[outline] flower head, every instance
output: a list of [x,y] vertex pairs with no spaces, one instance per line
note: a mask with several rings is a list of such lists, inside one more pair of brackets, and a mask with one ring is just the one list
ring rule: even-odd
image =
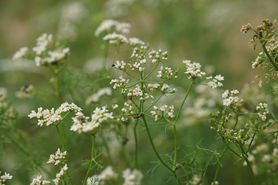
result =
[[199,63],[193,62],[189,60],[185,60],[182,62],[186,65],[186,69],[185,74],[189,75],[188,76],[188,79],[193,79],[200,78],[206,74],[205,72],[201,71],[201,65]]

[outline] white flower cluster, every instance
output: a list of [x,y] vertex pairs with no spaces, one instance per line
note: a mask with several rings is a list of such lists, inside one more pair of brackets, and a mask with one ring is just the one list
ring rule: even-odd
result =
[[94,110],[92,115],[91,116],[91,120],[89,120],[89,118],[84,116],[83,113],[79,113],[74,117],[73,118],[73,124],[70,129],[72,131],[80,133],[85,132],[94,132],[99,126],[100,128],[101,123],[109,119],[113,119],[113,114],[112,112],[108,112],[107,108],[105,106],[103,107],[98,107]]
[[193,62],[189,60],[185,60],[182,62],[186,65],[186,69],[185,74],[189,75],[188,76],[188,79],[193,79],[200,78],[206,74],[205,72],[201,71],[201,65],[199,63]]
[[125,169],[127,170],[123,171],[123,175],[124,181],[123,185],[140,185],[143,178],[143,174],[138,170],[134,169],[135,170]]
[[49,126],[54,124],[62,120],[63,119],[62,114],[70,111],[74,111],[76,113],[82,111],[80,110],[82,109],[73,103],[66,103],[68,102],[61,104],[61,106],[55,110],[54,108],[50,109],[43,109],[42,107],[38,108],[37,113],[36,111],[32,111],[28,116],[30,119],[34,118],[38,119],[38,123],[36,123],[40,126]]
[[41,55],[46,51],[48,47],[50,47],[51,44],[53,44],[53,36],[54,35],[45,33],[43,34],[37,38],[36,46],[34,48],[33,46],[33,51],[34,51],[36,55]]
[[144,42],[138,38],[134,37],[130,37],[132,38],[129,38],[129,44],[134,47],[143,46],[141,45],[146,45],[145,42]]
[[67,151],[61,151],[59,147],[56,152],[54,153],[56,154],[51,154],[47,163],[49,164],[53,164],[55,166],[59,164],[64,162],[66,158],[67,154]]
[[267,119],[267,115],[269,114],[268,105],[269,104],[260,102],[258,106],[256,108],[257,114],[262,121],[266,121]]
[[3,175],[0,170],[0,185],[5,185],[5,184],[7,181],[12,179],[13,178],[9,173],[5,172],[4,173]]
[[158,83],[148,83],[147,86],[148,90],[152,92],[154,89],[158,89],[160,86],[160,84]]
[[13,56],[12,59],[15,60],[21,59],[26,55],[29,50],[28,47],[23,47],[21,48],[17,51],[16,52]]
[[[63,61],[69,54],[69,48],[58,47],[55,40],[53,38],[52,34],[49,34],[45,33],[40,36],[37,39],[36,45],[32,48],[32,52],[33,51],[35,56],[34,59],[36,63],[37,66],[46,65],[55,65]],[[29,50],[27,47],[23,47],[16,52],[13,57],[14,60],[19,59],[20,59],[26,56]]]
[[155,106],[154,105],[153,110],[150,111],[151,115],[154,116],[156,122],[159,119],[157,118],[164,117],[167,119],[171,119],[175,117],[174,112],[174,106],[163,105],[161,106]]
[[122,23],[115,20],[104,20],[95,31],[95,36],[105,35],[103,37],[104,42],[105,41],[106,41],[111,44],[115,44],[119,45],[124,43],[128,43],[129,41],[126,36],[123,35],[129,33],[130,25],[131,24],[126,23]]
[[161,66],[157,73],[157,77],[162,79],[169,80],[175,78],[177,78],[177,74],[176,73],[172,68],[168,67]]
[[193,185],[197,185],[201,184],[202,180],[202,177],[199,175],[195,175],[197,174],[193,175],[192,179],[191,180],[191,184]]
[[134,88],[130,89],[129,90],[127,94],[128,97],[142,97],[144,94],[140,86],[138,85],[137,84]]
[[132,64],[130,66],[132,71],[133,70],[137,70],[141,72],[145,70],[146,69],[142,66],[147,63],[147,61],[144,57],[144,59],[140,59],[136,61]]
[[43,180],[41,175],[38,175],[40,176],[36,176],[35,179],[34,177],[30,185],[46,185],[50,184],[50,181],[46,180]]
[[138,47],[145,46],[145,42],[135,37],[128,38],[128,36],[126,36],[129,32],[130,28],[130,24],[124,22],[120,22],[115,20],[108,19],[110,20],[104,20],[98,27],[95,32],[95,36],[98,37],[102,36],[102,39],[110,44],[120,45],[123,44],[128,44],[132,47]]
[[255,61],[252,62],[252,68],[254,69],[261,65],[263,62],[265,58],[265,54],[263,52],[259,52],[258,56],[256,57]]
[[228,107],[230,106],[234,106],[236,107],[241,105],[243,100],[242,99],[238,97],[239,91],[237,90],[230,90],[232,91],[226,90],[222,95],[223,101],[223,105]]
[[219,185],[219,182],[217,181],[213,181],[213,183],[212,181],[210,185]]
[[113,32],[114,33],[107,34],[107,35],[103,37],[103,40],[108,42],[109,44],[113,44],[120,45],[126,43],[128,43],[128,40],[124,35]]
[[131,24],[119,22],[118,21],[109,19],[110,20],[104,20],[98,27],[95,32],[95,36],[97,36],[97,37],[103,34],[107,35],[105,34],[116,32],[120,33],[125,34],[129,33],[130,25]]
[[35,61],[37,66],[46,65],[56,64],[60,62],[69,55],[69,48],[65,48],[55,47],[55,42],[54,44],[53,36],[50,34],[44,33],[44,34],[40,36],[37,40],[37,43],[33,50],[35,53]]
[[209,87],[213,88],[214,89],[219,88],[217,87],[222,87],[223,85],[222,81],[224,81],[224,77],[221,75],[217,75],[214,77],[210,76],[205,79],[209,80],[209,82],[207,83]]
[[[54,179],[52,180],[55,185],[59,185],[62,178],[65,174],[68,169],[68,165],[66,163],[65,165],[65,160],[67,153],[68,152],[64,151],[63,152],[58,148],[55,154],[51,154],[48,161],[47,160],[47,164],[52,164],[55,166],[60,165],[60,171],[57,173],[56,174]],[[33,179],[30,185],[43,185],[52,184],[51,182],[47,180],[43,180],[41,175],[39,175],[34,178]]]
[[116,119],[119,121],[123,121],[123,122],[127,121],[129,116],[134,114],[135,112],[133,105],[131,101],[126,101],[121,109],[121,113],[120,118]]
[[168,58],[168,52],[166,51],[162,51],[160,48],[157,52],[156,50],[151,50],[149,53],[149,58],[150,58],[152,63],[162,62],[167,60]]
[[129,79],[125,79],[123,76],[119,76],[119,78],[113,79],[110,81],[110,84],[113,85],[113,89],[122,88],[122,92],[126,91],[125,90],[125,88],[129,81]]
[[68,168],[67,164],[65,164],[56,175],[55,179],[53,179],[53,181],[55,185],[59,185],[59,183],[61,180],[61,179],[65,174],[68,170]]
[[141,45],[136,47],[135,46],[132,50],[132,53],[130,57],[131,59],[135,61],[140,60],[142,60],[146,58],[146,55],[145,55],[149,48],[149,47],[145,45]]
[[105,185],[106,182],[117,178],[118,176],[118,174],[114,172],[111,166],[109,166],[105,168],[99,175],[95,175],[87,179],[87,185]]
[[165,94],[172,94],[176,92],[176,89],[169,86],[168,84],[164,83],[161,88],[161,92]]
[[127,66],[126,62],[123,61],[123,60],[119,61],[120,60],[116,61],[116,63],[111,66],[114,67],[117,69],[121,70],[125,70],[126,68],[126,64]]
[[98,91],[87,98],[86,103],[87,105],[98,102],[99,101],[101,97],[105,96],[109,96],[113,93],[112,92],[111,88],[107,87],[103,88],[102,88],[98,90]]

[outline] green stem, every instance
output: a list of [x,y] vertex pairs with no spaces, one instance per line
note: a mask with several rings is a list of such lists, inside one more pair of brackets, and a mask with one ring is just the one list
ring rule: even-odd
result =
[[160,156],[160,155],[157,150],[153,142],[152,136],[151,136],[149,128],[146,120],[145,115],[142,115],[143,122],[145,126],[149,140],[151,144],[153,150],[155,154],[163,166],[165,166],[169,171],[175,175],[175,171],[173,170],[172,169],[168,164],[167,165],[165,161],[164,163],[164,161]]
[[242,153],[242,156],[246,163],[250,173],[252,175],[253,179],[252,179],[255,185],[256,183],[257,185],[255,175],[252,168],[251,164],[248,159],[248,155],[245,151],[242,145],[240,143],[239,146]]
[[273,59],[270,55],[268,51],[268,49],[267,51],[265,44],[266,46],[266,43],[262,43],[262,40],[261,42],[262,48],[264,52],[267,56],[271,64],[272,64],[276,71],[278,71],[278,67]]
[[177,138],[176,134],[177,136],[176,123],[173,123],[173,129],[174,135],[173,133],[174,137],[174,147],[173,162],[173,170],[177,169],[176,168],[177,154]]
[[134,126],[133,132],[134,132],[135,147],[135,168],[138,168],[138,139],[137,132],[138,120],[137,120]]
[[174,147],[173,162],[173,167],[174,171],[176,167],[177,155],[177,133],[176,124],[180,116],[182,109],[189,94],[193,86],[193,81],[192,81],[189,87],[186,92],[185,97],[183,99],[181,106],[179,108],[175,121],[173,124],[173,128],[174,142]]
[[95,159],[95,137],[96,136],[92,135],[92,139],[91,154],[91,159],[88,167],[86,173],[85,177],[83,181],[83,184],[86,185],[87,181],[88,178],[93,165],[93,163]]
[[[219,162],[216,168],[215,174],[213,180],[213,181],[217,181],[216,180],[218,176],[221,165],[219,163],[221,162]],[[218,160],[219,161],[221,161],[225,154],[228,148],[228,146],[225,146],[224,150],[223,151]]]
[[183,99],[181,106],[179,107],[177,115],[175,121],[178,121],[179,118],[183,107],[188,96],[193,86],[194,82],[195,81],[192,81],[188,89],[187,90],[187,91],[184,98]]

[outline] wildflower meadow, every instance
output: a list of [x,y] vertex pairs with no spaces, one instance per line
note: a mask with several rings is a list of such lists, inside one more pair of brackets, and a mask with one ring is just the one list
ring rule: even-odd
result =
[[278,2],[274,0],[219,1],[197,0],[100,0],[60,1],[48,0],[34,1],[10,0],[0,2],[0,181],[0,185],[257,185],[278,185],[278,25]]

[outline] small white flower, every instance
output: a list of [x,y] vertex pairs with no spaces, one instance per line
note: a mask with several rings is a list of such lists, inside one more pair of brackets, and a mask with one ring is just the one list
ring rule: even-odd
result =
[[128,97],[142,97],[144,94],[139,85],[136,85],[134,88],[129,90],[127,94]]
[[236,107],[241,105],[243,101],[242,99],[238,97],[239,91],[237,90],[231,90],[233,91],[226,90],[222,95],[223,101],[223,105],[228,107],[230,106],[234,106]]
[[10,175],[10,174],[6,172],[5,171],[3,175],[0,170],[0,185],[5,185],[6,181],[10,180],[14,177]]
[[163,105],[158,107],[156,105],[155,107],[154,105],[153,110],[150,111],[151,115],[154,116],[156,122],[159,119],[157,118],[164,117],[168,119],[171,119],[175,117],[174,112],[174,106]]
[[151,50],[149,53],[149,58],[150,58],[152,63],[162,62],[167,60],[168,58],[168,53],[167,51],[163,51],[159,49],[158,51],[154,50]]
[[163,92],[165,94],[172,94],[176,92],[176,89],[175,88],[171,88],[168,84],[164,83],[161,88],[161,92]]
[[52,34],[49,34],[45,33],[43,34],[39,37],[38,37],[36,46],[33,49],[33,51],[37,54],[35,55],[40,55],[44,52],[46,51],[46,50],[53,41],[53,38]]
[[128,84],[129,80],[124,78],[125,77],[121,76],[120,77],[116,79],[112,79],[110,82],[111,85],[113,85],[113,89],[122,88],[124,89],[127,84]]
[[58,48],[58,49],[51,51],[48,52],[48,56],[50,56],[44,60],[49,64],[55,63],[60,61],[64,59],[69,55],[70,49],[68,48]]
[[209,80],[208,82],[208,86],[214,89],[219,88],[217,87],[222,87],[223,85],[222,80],[223,82],[224,78],[222,75],[217,75],[214,77],[210,76],[205,79]]
[[65,175],[66,171],[68,171],[68,167],[66,163],[56,175],[55,179],[53,179],[53,181],[55,185],[59,185],[59,181],[60,182],[62,177]]
[[103,181],[114,179],[116,179],[118,175],[114,172],[111,166],[106,167],[101,173],[100,173],[98,177]]
[[118,174],[114,172],[111,166],[109,166],[105,168],[99,175],[95,175],[91,177],[89,177],[87,181],[87,185],[105,185],[106,182],[117,178],[118,176]]
[[30,119],[35,118],[38,120],[38,125],[41,126],[49,126],[57,123],[57,122],[62,120],[62,114],[67,112],[72,111],[76,113],[81,111],[81,108],[76,105],[73,103],[66,103],[68,102],[61,104],[61,106],[55,110],[54,108],[50,109],[44,109],[41,107],[37,109],[37,113],[36,111],[31,111],[31,112],[28,116]]
[[143,178],[143,174],[138,170],[134,169],[134,170],[127,169],[123,171],[123,175],[124,181],[123,185],[140,185]]
[[56,154],[51,154],[47,163],[50,164],[54,164],[55,166],[59,164],[64,162],[66,158],[67,152],[68,151],[64,151],[62,152],[59,147],[56,152],[54,153]]
[[13,56],[13,60],[21,59],[26,55],[29,50],[27,47],[23,47],[19,49]]
[[146,45],[144,44],[146,43],[141,40],[135,37],[131,37],[133,38],[129,38],[129,43],[131,46],[135,46]]
[[266,121],[267,119],[267,115],[269,114],[268,105],[267,103],[263,103],[261,102],[256,108],[258,117],[263,121]]
[[161,66],[159,71],[157,73],[157,77],[159,78],[168,80],[173,78],[177,78],[176,72],[172,69],[173,68]]
[[43,180],[41,175],[38,175],[40,176],[36,176],[35,179],[34,177],[30,185],[45,185],[50,184],[50,181],[47,180]]
[[114,32],[116,32],[124,34],[129,33],[130,25],[131,24],[126,23],[122,23],[114,20],[110,20],[110,19],[108,20],[104,20],[99,26],[96,30],[95,32],[95,36],[100,36],[102,34],[106,34]]
[[126,68],[126,63],[122,60],[120,61],[116,61],[115,65],[114,63],[113,66],[114,67],[120,70],[125,70]]
[[82,131],[85,132],[92,132],[99,127],[101,123],[109,119],[113,119],[113,113],[108,111],[106,107],[100,107],[102,108],[97,107],[93,112],[93,114],[91,116],[91,120],[87,122],[83,125]]
[[124,35],[120,34],[114,32],[114,33],[107,34],[107,35],[103,37],[103,38],[104,41],[108,41],[109,44],[115,44],[119,45],[124,43],[128,43],[128,40]]
[[186,65],[186,69],[185,74],[189,75],[188,76],[188,79],[191,79],[200,78],[206,74],[205,72],[201,71],[201,65],[199,63],[193,62],[189,60],[185,60],[182,62]]

